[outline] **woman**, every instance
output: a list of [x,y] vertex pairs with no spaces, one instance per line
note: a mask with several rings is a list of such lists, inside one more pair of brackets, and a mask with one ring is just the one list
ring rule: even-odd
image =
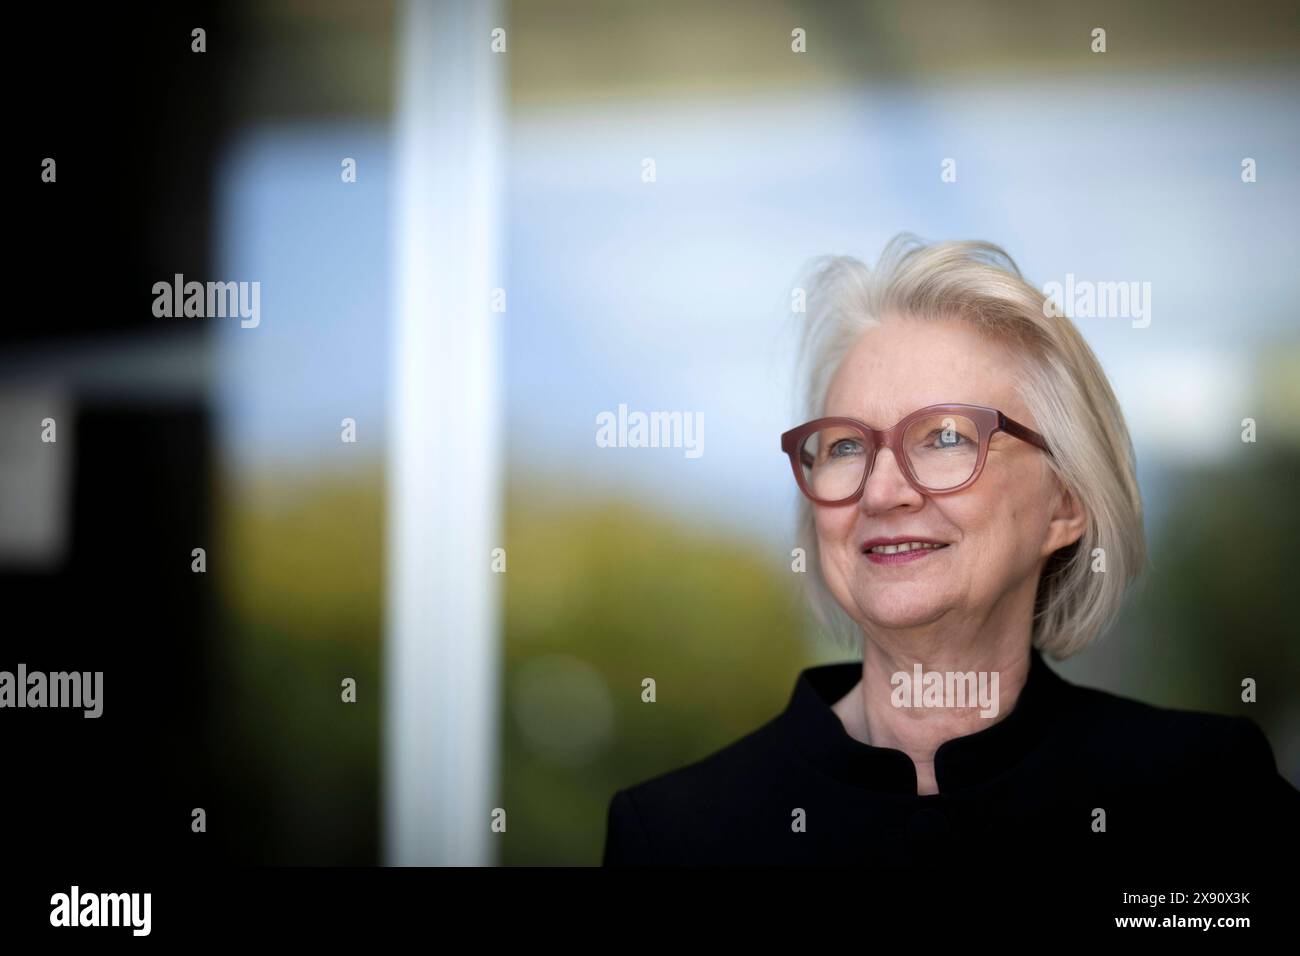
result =
[[1271,848],[1294,843],[1300,794],[1279,775],[1263,732],[1250,719],[1158,708],[1066,682],[1043,661],[1076,655],[1108,627],[1145,559],[1141,501],[1125,421],[1103,372],[1081,335],[995,246],[970,241],[923,245],[905,237],[893,241],[874,273],[852,258],[830,258],[815,274],[803,346],[808,422],[781,436],[800,494],[800,527],[815,607],[823,624],[860,642],[861,661],[813,667],[800,674],[786,709],[760,728],[705,759],[616,793],[609,808],[605,864],[830,863],[920,866],[943,860],[1039,860],[1051,866],[1193,864],[1212,878],[1250,868]]

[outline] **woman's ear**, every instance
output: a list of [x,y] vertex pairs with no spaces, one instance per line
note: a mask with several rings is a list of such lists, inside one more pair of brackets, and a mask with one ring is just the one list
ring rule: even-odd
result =
[[1082,537],[1087,527],[1088,517],[1086,510],[1079,496],[1054,475],[1055,490],[1052,513],[1045,538],[1042,553],[1045,558],[1061,548],[1074,544]]

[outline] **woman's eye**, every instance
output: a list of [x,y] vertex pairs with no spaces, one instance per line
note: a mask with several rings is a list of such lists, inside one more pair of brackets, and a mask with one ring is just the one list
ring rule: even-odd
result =
[[847,439],[843,439],[833,443],[830,447],[828,452],[829,456],[833,458],[857,453],[858,447],[858,442]]
[[953,429],[944,429],[931,432],[930,443],[932,447],[940,449],[950,449],[960,447],[965,443],[969,443],[969,439]]

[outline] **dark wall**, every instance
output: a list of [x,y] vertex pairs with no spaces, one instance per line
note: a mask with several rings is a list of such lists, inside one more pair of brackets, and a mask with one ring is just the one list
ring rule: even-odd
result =
[[[197,840],[190,830],[190,808],[219,809],[226,773],[213,765],[210,716],[220,704],[214,688],[211,613],[217,572],[192,574],[190,551],[209,542],[212,523],[212,426],[206,395],[141,391],[109,399],[62,372],[61,358],[75,348],[127,347],[156,331],[178,332],[176,320],[153,317],[151,284],[176,272],[211,278],[213,162],[228,126],[220,91],[239,51],[218,3],[110,6],[19,5],[8,11],[7,97],[12,116],[8,284],[17,293],[0,328],[0,389],[29,387],[23,363],[39,353],[40,376],[68,389],[72,421],[60,424],[60,439],[71,445],[70,553],[53,571],[0,569],[0,670],[104,671],[104,716],[86,720],[79,710],[0,710],[5,854],[40,865],[185,860],[199,862],[231,852],[218,840]],[[19,423],[20,447],[3,450],[11,457],[42,454],[39,421]],[[190,30],[206,27],[211,53],[192,54]],[[41,161],[48,156],[57,160],[57,183],[40,182]],[[180,332],[204,341],[206,320],[190,318]]]
[[[213,161],[228,130],[229,105],[223,101],[224,78],[238,61],[239,31],[227,27],[220,3],[129,5],[107,14],[78,6],[75,17],[55,5],[14,6],[7,34],[23,51],[10,65],[9,98],[17,148],[7,151],[14,166],[9,177],[20,203],[10,246],[30,298],[2,325],[0,343],[144,328],[166,322],[151,315],[151,283],[176,271],[201,273],[211,261]],[[40,162],[49,155],[58,162],[58,182],[54,187],[39,180]],[[190,32],[197,25],[208,30],[208,53],[192,54]]]

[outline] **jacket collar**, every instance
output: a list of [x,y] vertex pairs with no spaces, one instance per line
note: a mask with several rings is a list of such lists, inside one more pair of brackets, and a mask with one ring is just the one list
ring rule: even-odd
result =
[[[862,676],[861,660],[810,667],[800,674],[787,707],[779,718],[793,744],[814,764],[841,781],[873,791],[917,796],[916,768],[907,754],[900,750],[866,744],[850,736],[831,706],[851,690]],[[1013,768],[1027,757],[1041,739],[1071,686],[1047,665],[1037,648],[1032,648],[1029,675],[1011,711],[985,729],[944,742],[935,753],[935,773],[940,795],[979,785]]]

